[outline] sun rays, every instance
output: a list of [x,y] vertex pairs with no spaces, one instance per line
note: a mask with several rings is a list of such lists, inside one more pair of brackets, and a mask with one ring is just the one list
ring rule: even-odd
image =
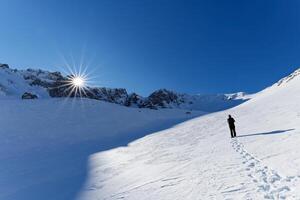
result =
[[67,97],[78,97],[82,98],[90,96],[93,92],[91,90],[92,83],[92,79],[90,71],[88,74],[88,65],[83,63],[83,58],[81,58],[79,66],[75,64],[73,56],[71,56],[71,62],[72,64],[69,63],[65,57],[66,56],[61,55],[61,57],[64,63],[64,66],[59,70],[61,71],[66,75],[64,79],[60,81],[60,83],[58,87],[64,95],[62,96]]
[[74,77],[72,80],[72,84],[74,87],[78,87],[79,88],[84,87],[85,83],[85,79],[83,77],[79,76],[78,77]]

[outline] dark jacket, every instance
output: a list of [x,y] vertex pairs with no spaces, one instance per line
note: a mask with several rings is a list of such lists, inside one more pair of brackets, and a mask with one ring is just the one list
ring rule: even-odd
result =
[[231,117],[227,119],[228,123],[230,128],[234,128],[235,126],[234,122],[235,124],[235,122],[234,118]]

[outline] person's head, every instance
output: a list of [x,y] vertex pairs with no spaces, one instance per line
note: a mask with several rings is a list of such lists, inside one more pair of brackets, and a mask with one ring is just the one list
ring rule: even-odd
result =
[[228,115],[228,118],[232,118],[231,115]]

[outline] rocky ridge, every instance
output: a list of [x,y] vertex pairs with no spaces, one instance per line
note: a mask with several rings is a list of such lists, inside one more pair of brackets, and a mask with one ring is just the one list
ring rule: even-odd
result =
[[73,77],[71,76],[65,76],[58,72],[53,72],[37,69],[32,69],[22,70],[12,69],[6,64],[0,64],[0,90],[3,96],[20,96],[26,92],[35,95],[39,98],[54,97],[80,97],[94,99],[122,105],[129,107],[157,109],[164,108],[179,108],[193,110],[200,110],[209,112],[212,111],[216,111],[228,108],[239,104],[243,102],[247,99],[245,93],[223,94],[201,95],[190,95],[176,92],[165,89],[156,90],[147,97],[143,97],[135,93],[128,93],[126,89],[122,88],[90,87],[86,87],[83,92],[79,93],[72,91],[66,83]]

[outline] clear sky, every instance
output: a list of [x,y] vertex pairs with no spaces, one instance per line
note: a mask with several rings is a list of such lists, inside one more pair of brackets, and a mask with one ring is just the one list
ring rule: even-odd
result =
[[51,70],[58,70],[65,65],[63,56],[69,64],[74,63],[78,65],[82,60],[96,79],[92,80],[99,86],[120,87],[146,95],[157,88],[166,88],[182,92],[193,93],[226,93],[238,91],[256,92],[271,84],[300,66],[300,1],[254,0],[249,1],[235,0],[205,0],[201,1],[175,0],[94,0],[0,0],[0,23],[1,27],[0,36],[0,62],[7,63],[16,68],[39,68]]

